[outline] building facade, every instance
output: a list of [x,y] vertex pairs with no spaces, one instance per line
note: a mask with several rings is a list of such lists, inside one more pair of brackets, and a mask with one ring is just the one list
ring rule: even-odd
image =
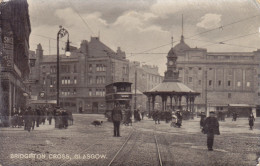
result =
[[175,46],[175,49],[178,50],[178,67],[180,74],[180,81],[181,81],[193,89],[201,94],[196,100],[196,107],[199,112],[202,111],[222,111],[229,115],[234,111],[236,111],[242,116],[247,116],[252,111],[256,114],[258,84],[257,71],[258,71],[259,63],[257,60],[257,56],[259,56],[259,50],[254,52],[209,52],[205,49],[199,48],[190,48],[184,41],[183,35],[180,43]]
[[[133,95],[132,104],[132,109],[134,109],[135,103],[136,101],[136,108],[143,111],[148,110],[148,108],[147,97],[142,93],[150,90],[162,82],[163,78],[159,73],[158,68],[157,66],[147,65],[141,65],[141,63],[136,61],[132,61],[134,62],[130,62],[130,66],[129,79],[133,84],[132,85],[132,91]],[[154,107],[159,108],[161,104],[161,101],[157,100]],[[137,98],[135,102],[135,87],[136,89],[136,94]],[[136,85],[135,83],[136,81]]]
[[111,83],[116,82],[125,81],[129,81],[129,62],[126,58],[125,52],[121,51],[120,47],[118,47],[117,51],[114,51],[101,42],[98,37],[91,37],[90,42],[84,41],[83,44],[86,51],[86,58],[87,60],[85,73],[87,93],[87,97],[81,100],[82,105],[81,106],[85,112],[90,113],[104,113],[106,109],[105,94],[105,86]]
[[14,110],[15,107],[17,109],[26,107],[27,90],[25,82],[29,79],[29,36],[31,32],[31,28],[28,10],[28,4],[26,0],[12,0],[0,3],[0,8],[1,12],[0,19],[0,32],[1,36],[0,43],[0,80],[1,84],[0,95],[1,99],[0,108],[2,116],[10,116]]
[[[120,48],[115,52],[100,41],[98,37],[91,37],[91,41],[82,41],[80,48],[71,47],[71,56],[66,58],[65,54],[60,54],[60,106],[74,112],[95,113],[104,113],[106,108],[105,95],[105,87],[107,84],[119,81],[128,81],[129,77],[129,61],[125,59],[125,53]],[[35,66],[31,66],[30,82],[31,98],[31,103],[55,104],[57,92],[56,86],[57,74],[57,68],[56,64],[57,60],[57,55],[43,55],[43,51],[40,43],[37,48],[36,52],[31,51],[31,55],[32,59],[36,59]]]

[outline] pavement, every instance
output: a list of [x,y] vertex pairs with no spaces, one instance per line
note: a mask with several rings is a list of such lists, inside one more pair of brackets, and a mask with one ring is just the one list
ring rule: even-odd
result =
[[[202,134],[199,124],[199,117],[192,120],[184,120],[181,128],[170,127],[170,123],[161,122],[160,124],[155,125],[151,119],[146,118],[140,122],[133,123],[133,126],[120,125],[121,137],[113,137],[113,124],[106,121],[104,115],[88,114],[74,114],[74,125],[68,127],[68,129],[58,129],[54,128],[54,124],[50,125],[46,124],[36,128],[30,132],[24,131],[23,128],[0,128],[0,165],[9,166],[14,166],[41,165],[45,166],[52,165],[80,165],[89,166],[97,165],[99,166],[108,165],[112,159],[124,143],[130,134],[134,133],[122,150],[111,165],[159,165],[157,158],[156,147],[153,136],[156,135],[162,158],[163,165],[191,166],[226,165],[249,165],[247,166],[255,165],[260,154],[259,146],[260,144],[260,118],[256,118],[255,125],[253,130],[249,130],[248,122],[247,118],[238,118],[237,122],[233,122],[228,117],[225,122],[220,122],[220,131],[221,135],[215,136],[214,145],[214,152],[207,151],[206,142],[206,135]],[[104,121],[103,125],[95,127],[90,123],[94,120],[100,120]]]

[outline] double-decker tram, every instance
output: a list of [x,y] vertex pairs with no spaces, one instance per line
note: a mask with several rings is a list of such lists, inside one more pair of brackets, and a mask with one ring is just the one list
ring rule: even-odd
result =
[[133,83],[129,82],[115,82],[106,86],[106,97],[105,95],[106,103],[106,110],[105,115],[108,119],[108,121],[111,121],[111,113],[112,111],[116,105],[117,104],[119,104],[123,114],[123,120],[124,118],[125,112],[131,110],[131,102],[132,98],[131,85]]

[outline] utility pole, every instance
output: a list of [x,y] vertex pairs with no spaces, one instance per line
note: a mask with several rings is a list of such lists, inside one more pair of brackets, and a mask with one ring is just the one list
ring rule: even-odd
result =
[[136,96],[137,88],[137,70],[135,68],[135,99],[134,108],[136,111],[136,105],[137,103],[136,104],[137,100],[137,94]]
[[206,116],[208,116],[207,105],[208,101],[207,100],[207,83],[208,85],[207,78],[207,73],[208,75],[207,70],[207,54],[206,56],[206,61],[205,74],[205,110]]

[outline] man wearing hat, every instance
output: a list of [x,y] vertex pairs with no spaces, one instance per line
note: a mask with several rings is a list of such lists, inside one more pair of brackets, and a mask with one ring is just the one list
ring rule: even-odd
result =
[[217,118],[215,116],[215,112],[211,111],[209,114],[209,118],[208,116],[204,122],[203,133],[206,134],[207,134],[207,146],[209,151],[213,151],[213,147],[214,137],[215,133],[216,135],[220,135],[219,128],[219,124]]
[[112,111],[111,117],[114,125],[114,137],[120,137],[120,130],[119,132],[120,128],[120,123],[122,119],[122,113],[119,103],[117,103],[116,102],[115,107]]

